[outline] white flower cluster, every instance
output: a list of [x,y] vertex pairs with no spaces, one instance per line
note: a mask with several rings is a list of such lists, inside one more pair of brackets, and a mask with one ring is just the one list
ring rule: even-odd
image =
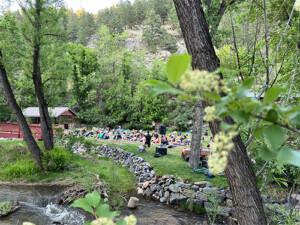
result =
[[[91,223],[91,225],[115,225],[114,221],[112,219],[104,217],[100,217],[102,218],[99,218]],[[136,217],[132,215],[128,216],[123,219],[126,221],[127,225],[136,225],[137,221]]]
[[295,3],[295,9],[296,11],[300,11],[300,0],[296,0]]
[[91,224],[92,225],[115,225],[114,221],[112,219],[104,217],[100,217],[102,218],[98,218],[98,219],[93,221]]
[[136,225],[137,221],[136,217],[132,215],[131,215],[129,216],[128,216],[124,218],[127,223],[127,225]]
[[220,92],[219,85],[220,77],[217,75],[207,72],[209,71],[204,71],[194,70],[193,71],[189,71],[182,77],[180,85],[183,89],[191,91],[202,91],[209,92],[214,91],[218,93]]
[[233,149],[234,145],[231,140],[233,138],[238,134],[234,131],[230,131],[226,133],[222,131],[217,134],[216,134],[214,138],[214,142],[212,146],[212,154],[208,156],[208,163],[209,171],[214,174],[216,174],[222,172],[226,167],[227,163],[227,159],[229,152],[229,151]]
[[216,115],[216,110],[215,106],[209,106],[205,108],[205,114],[203,118],[206,122],[211,122],[217,119],[221,119]]

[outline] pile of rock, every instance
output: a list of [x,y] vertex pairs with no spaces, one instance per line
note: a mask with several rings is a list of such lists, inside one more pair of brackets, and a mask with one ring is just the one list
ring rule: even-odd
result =
[[85,145],[79,142],[75,142],[73,146],[72,147],[72,151],[73,153],[82,155],[83,154],[87,154],[88,152],[88,150],[85,146]]
[[214,188],[209,182],[203,181],[192,184],[182,181],[176,181],[173,175],[158,176],[149,163],[144,159],[130,152],[127,152],[119,148],[112,147],[103,145],[104,146],[98,146],[93,153],[111,158],[115,161],[120,163],[124,166],[130,167],[130,171],[136,176],[139,181],[137,190],[139,195],[140,194],[148,196],[158,200],[163,203],[172,204],[180,204],[188,201],[205,208],[208,210],[212,207],[213,203],[211,201],[213,196],[220,205],[218,215],[225,217],[229,217],[235,209],[233,207],[232,196],[229,189],[222,188]]

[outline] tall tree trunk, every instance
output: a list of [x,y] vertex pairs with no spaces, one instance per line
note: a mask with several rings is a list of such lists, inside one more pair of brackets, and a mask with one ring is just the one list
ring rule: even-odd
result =
[[198,101],[196,101],[195,108],[194,120],[192,132],[191,149],[190,153],[189,166],[193,168],[194,169],[198,168],[200,160],[201,152],[201,139],[202,135],[203,119],[203,112],[204,114],[202,102]]
[[40,61],[40,50],[41,42],[40,38],[41,26],[40,21],[41,23],[41,12],[42,4],[40,0],[37,0],[35,4],[35,8],[37,16],[36,18],[35,25],[35,32],[34,43],[33,52],[34,50],[33,57],[33,70],[32,77],[35,89],[35,93],[37,97],[40,115],[41,127],[44,145],[46,150],[50,150],[53,149],[54,145],[53,140],[53,133],[51,119],[48,110],[48,105],[45,99],[43,91],[43,85],[41,75],[39,59]]
[[[239,135],[233,139],[235,147],[230,153],[228,159],[228,163],[225,171],[234,201],[239,224],[244,225],[263,225],[267,224],[265,214],[263,209],[261,197],[258,189],[254,171],[250,161],[247,155],[246,148]],[[192,57],[192,68],[201,70],[214,71],[219,67],[219,60],[215,53],[207,24],[201,3],[199,0],[173,0],[175,5],[183,35],[189,53]],[[210,127],[213,134],[214,135],[220,131],[220,123],[210,123]],[[230,118],[225,118],[225,122],[232,124],[235,122]],[[202,105],[206,106],[205,101]]]
[[32,133],[22,112],[22,111],[17,103],[7,77],[6,71],[1,61],[2,59],[2,53],[0,49],[0,83],[1,83],[4,94],[9,106],[17,120],[23,134],[24,139],[28,147],[30,152],[36,163],[39,167],[41,169],[43,169],[42,162],[41,157],[42,159],[42,154],[40,149],[33,137]]

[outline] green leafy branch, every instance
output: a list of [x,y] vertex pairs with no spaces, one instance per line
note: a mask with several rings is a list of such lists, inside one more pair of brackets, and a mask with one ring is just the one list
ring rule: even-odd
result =
[[[155,80],[148,80],[141,85],[153,87],[150,93],[154,96],[166,93],[170,93],[178,96],[178,100],[191,99],[205,101],[212,105],[213,109],[206,110],[206,114],[214,112],[215,116],[209,118],[221,120],[229,116],[233,118],[235,122],[233,125],[222,122],[222,130],[237,129],[241,127],[249,126],[250,120],[253,118],[263,122],[257,124],[254,134],[254,138],[259,138],[267,142],[260,152],[260,157],[265,160],[270,160],[277,159],[280,165],[287,164],[291,164],[300,167],[300,152],[284,146],[285,140],[285,133],[283,128],[294,132],[300,134],[299,128],[300,126],[300,106],[288,107],[282,107],[275,101],[288,89],[285,87],[273,87],[267,90],[262,101],[254,98],[247,97],[247,95],[254,85],[254,78],[249,78],[244,80],[241,85],[237,86],[234,79],[227,80],[226,82],[216,75],[218,71],[213,73],[203,72],[189,72],[189,66],[192,58],[187,54],[182,55],[173,55],[168,59],[166,70],[169,82],[177,85],[179,82],[182,87],[187,87],[186,90],[179,90],[164,82]],[[207,80],[200,80],[209,78],[213,83],[217,82],[219,87],[212,84],[207,84]],[[203,87],[202,82],[208,85]],[[196,91],[197,95],[194,94]]]

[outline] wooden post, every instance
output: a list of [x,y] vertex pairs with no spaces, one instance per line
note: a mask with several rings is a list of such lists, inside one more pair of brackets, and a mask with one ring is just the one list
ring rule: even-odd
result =
[[59,116],[59,126],[61,123],[61,116]]
[[72,125],[74,122],[74,115],[72,113],[72,120],[71,118],[72,123],[71,121]]

